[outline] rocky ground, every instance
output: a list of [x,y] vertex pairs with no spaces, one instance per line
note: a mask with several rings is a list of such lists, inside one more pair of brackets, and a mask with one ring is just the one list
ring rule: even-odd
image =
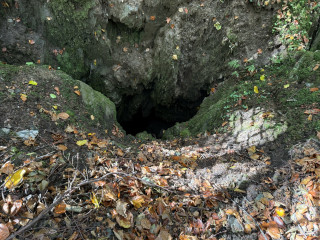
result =
[[207,132],[196,137],[177,138],[170,140],[143,140],[124,134],[114,117],[113,106],[102,96],[94,111],[85,96],[101,96],[88,86],[83,86],[63,73],[46,66],[29,65],[21,66],[0,65],[1,131],[0,145],[2,190],[0,239],[203,239],[319,239],[320,177],[320,134],[310,140],[304,139],[299,144],[286,148],[281,137],[288,128],[284,121],[276,117],[277,112],[269,112],[260,107],[235,111],[222,130],[213,134]]

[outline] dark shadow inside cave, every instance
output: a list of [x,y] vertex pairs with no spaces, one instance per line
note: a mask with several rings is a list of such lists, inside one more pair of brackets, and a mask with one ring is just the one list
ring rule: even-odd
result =
[[151,134],[157,138],[161,138],[163,134],[163,131],[175,125],[176,123],[188,121],[190,119],[197,113],[198,109],[204,98],[208,95],[206,91],[201,91],[199,98],[193,101],[187,101],[183,99],[179,99],[173,104],[169,107],[166,107],[153,104],[149,94],[144,92],[145,99],[144,100],[137,111],[132,111],[136,96],[130,96],[124,97],[122,102],[117,109],[117,119],[127,134],[135,135],[141,132],[145,131]]
[[127,134],[135,135],[138,133],[145,131],[153,135],[154,137],[161,138],[163,134],[163,130],[165,130],[175,125],[176,121],[166,121],[158,117],[153,114],[147,117],[143,117],[141,113],[136,113],[133,117],[131,121],[124,121],[120,122],[121,126],[123,127]]

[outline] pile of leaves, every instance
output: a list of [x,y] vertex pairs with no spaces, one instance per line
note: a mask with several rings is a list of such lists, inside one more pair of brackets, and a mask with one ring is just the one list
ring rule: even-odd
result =
[[[76,142],[75,152],[82,148],[89,154],[86,159],[79,159],[79,154],[69,153],[63,143],[54,147],[51,152],[42,156],[31,156],[20,166],[14,166],[10,160],[10,146],[0,146],[1,157],[6,160],[1,166],[2,192],[2,199],[0,203],[1,218],[0,231],[0,239],[12,239],[16,237],[23,239],[145,239],[223,239],[229,235],[253,234],[261,239],[279,239],[283,236],[287,239],[315,239],[319,231],[319,213],[317,209],[320,205],[320,149],[310,148],[303,148],[303,157],[292,160],[289,165],[277,170],[277,174],[271,178],[266,176],[259,181],[260,190],[255,198],[250,201],[244,197],[246,192],[231,192],[226,189],[220,189],[213,183],[199,179],[200,188],[198,192],[192,192],[174,185],[173,178],[184,178],[186,169],[195,167],[194,162],[199,161],[197,155],[183,158],[159,156],[151,146],[159,144],[155,141],[147,146],[134,141],[129,148],[122,148],[109,139],[99,139],[96,134],[80,132],[74,127],[69,125],[65,130],[68,137]],[[176,141],[167,141],[166,146],[180,149]],[[86,161],[85,167],[79,167],[80,161]],[[79,136],[85,139],[79,141]]]

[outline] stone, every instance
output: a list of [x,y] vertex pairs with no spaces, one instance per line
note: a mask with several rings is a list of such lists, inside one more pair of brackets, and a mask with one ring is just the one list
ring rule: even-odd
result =
[[23,131],[16,132],[16,135],[21,138],[25,140],[27,140],[31,138],[33,139],[36,138],[39,132],[38,130],[21,130]]

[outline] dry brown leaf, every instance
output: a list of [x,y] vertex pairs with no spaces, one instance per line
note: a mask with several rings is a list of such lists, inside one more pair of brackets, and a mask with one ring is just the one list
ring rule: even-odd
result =
[[57,95],[60,95],[60,92],[59,87],[54,87],[55,92],[56,90]]
[[280,231],[276,222],[275,221],[271,221],[269,224],[269,225],[267,229],[267,233],[274,239],[280,239]]
[[320,109],[309,109],[311,110],[307,110],[303,113],[310,115],[308,114],[316,114],[320,113]]
[[319,88],[310,88],[310,92],[315,92],[319,90]]
[[8,228],[5,224],[0,224],[0,240],[4,240],[8,238],[10,234],[10,232]]
[[118,215],[116,216],[116,220],[119,225],[124,228],[128,228],[132,227],[133,223],[133,214],[130,212],[126,213],[127,217],[122,217],[124,216]]
[[63,113],[59,113],[57,116],[57,119],[61,119],[65,120],[69,118],[69,114],[64,112],[61,112]]
[[12,172],[13,174],[14,169],[14,165],[10,163],[12,162],[8,161],[2,165],[0,172],[5,174],[10,175]]
[[161,230],[159,234],[156,239],[157,240],[172,240],[172,236],[166,231],[165,230]]
[[58,214],[62,214],[66,212],[66,204],[65,203],[61,203],[57,205],[54,209],[54,213]]
[[127,217],[127,205],[128,205],[127,203],[120,200],[118,200],[116,206],[116,212],[122,216],[125,217]]
[[14,202],[13,203],[10,210],[10,214],[13,216],[17,214],[21,208],[23,203],[22,200],[17,200]]
[[81,95],[81,92],[78,90],[76,90],[73,92],[79,96]]
[[57,148],[62,151],[66,151],[68,148],[64,145],[58,145]]

